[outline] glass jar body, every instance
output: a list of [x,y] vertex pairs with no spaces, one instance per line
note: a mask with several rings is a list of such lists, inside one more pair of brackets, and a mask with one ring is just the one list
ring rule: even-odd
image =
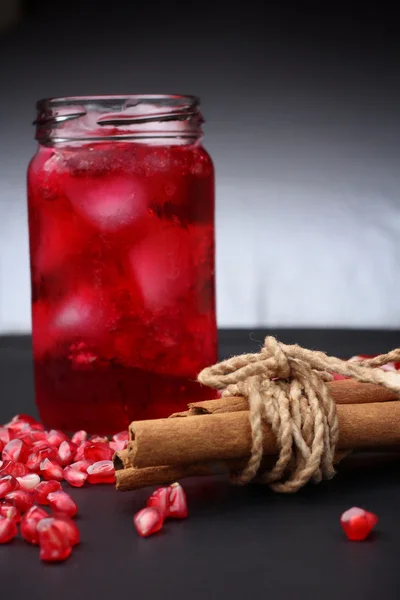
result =
[[209,390],[196,383],[197,372],[217,359],[214,268],[214,173],[211,159],[198,140],[172,144],[169,140],[106,140],[67,141],[40,147],[28,170],[28,192],[32,294],[32,324],[36,401],[42,419],[47,426],[67,430],[83,429],[100,433],[110,433],[126,428],[131,421],[163,417],[186,408],[188,402],[212,397]]

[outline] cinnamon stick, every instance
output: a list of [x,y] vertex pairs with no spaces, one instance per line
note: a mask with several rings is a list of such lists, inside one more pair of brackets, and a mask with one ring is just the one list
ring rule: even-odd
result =
[[[134,422],[130,426],[131,443],[129,453],[129,460],[132,466],[139,468],[163,465],[178,465],[188,463],[208,462],[247,458],[250,454],[251,444],[251,435],[248,411],[241,411],[217,414],[206,414],[202,416],[188,416],[183,418],[151,420]],[[400,444],[400,401],[366,404],[348,404],[338,405],[339,433],[338,449],[348,449],[394,446]],[[275,438],[269,425],[264,422],[263,426],[264,446],[264,455],[275,455],[278,449]]]
[[[382,402],[395,401],[400,399],[395,393],[382,386],[366,383],[360,383],[349,378],[348,380],[339,380],[328,382],[328,386],[333,399],[337,404],[361,404]],[[172,414],[170,418],[200,415],[203,414],[215,414],[229,412],[235,412],[248,410],[248,402],[246,398],[240,397],[226,397],[218,399],[198,402],[188,404],[188,410]]]

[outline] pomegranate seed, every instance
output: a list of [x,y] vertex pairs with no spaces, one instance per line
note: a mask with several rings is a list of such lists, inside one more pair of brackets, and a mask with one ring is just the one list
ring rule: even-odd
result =
[[5,500],[9,503],[15,506],[20,513],[25,513],[33,505],[34,499],[33,494],[23,490],[18,489],[18,490],[11,492],[5,496]]
[[374,514],[358,507],[354,507],[341,514],[340,523],[348,539],[354,541],[359,541],[363,540],[367,537],[378,521],[378,517]]
[[69,441],[63,441],[60,445],[58,451],[58,459],[61,465],[65,466],[71,463],[73,459],[77,450],[77,446],[68,440]]
[[71,554],[72,548],[67,535],[53,523],[49,523],[38,532],[39,536],[40,550],[40,559],[44,561],[50,561],[50,562],[66,560]]
[[147,537],[161,530],[164,522],[164,518],[161,512],[158,508],[154,507],[146,507],[138,512],[134,517],[133,521],[137,531],[141,537]]
[[32,446],[35,443],[39,441],[43,441],[46,439],[46,435],[44,431],[30,429],[28,432],[22,433],[18,435],[18,438],[24,441],[28,446]]
[[0,454],[1,454],[3,449],[5,445],[4,443],[0,438]]
[[14,462],[26,462],[29,454],[29,448],[26,443],[19,439],[12,439],[7,443],[2,452],[2,456],[3,460],[10,460]]
[[6,495],[15,490],[19,487],[19,483],[18,482],[13,476],[9,475],[3,475],[5,476],[0,476],[0,498],[4,498]]
[[8,430],[6,427],[0,426],[0,439],[3,443],[5,446],[10,440],[10,435]]
[[113,441],[119,442],[122,441],[128,441],[129,439],[129,434],[127,430],[124,430],[112,436]]
[[88,482],[92,484],[111,483],[115,483],[115,470],[112,461],[108,460],[96,461],[93,465],[92,465],[87,468]]
[[16,424],[23,423],[27,424],[31,426],[38,426],[42,427],[41,423],[40,423],[35,419],[29,415],[20,413],[14,416],[9,423],[6,424],[5,427],[9,427],[12,425]]
[[79,445],[74,457],[74,461],[80,461],[86,458],[84,454],[86,447],[90,446],[90,442],[83,441],[80,445]]
[[[32,445],[31,452],[37,452],[41,450],[46,450],[49,448],[51,448],[52,447],[48,444],[47,439],[42,439],[44,440],[39,440],[35,441]],[[54,450],[57,451],[57,450],[58,449]]]
[[65,441],[69,441],[69,439],[67,435],[66,435],[62,432],[61,431],[52,429],[47,434],[47,440],[49,444],[49,445],[54,446],[58,448],[64,440]]
[[63,473],[64,478],[71,486],[76,487],[82,487],[87,479],[88,477],[87,473],[78,470],[71,467],[72,466],[68,466],[64,468]]
[[37,485],[34,491],[34,496],[35,500],[38,504],[47,505],[49,504],[48,497],[50,493],[62,490],[61,484],[57,481],[43,481]]
[[112,449],[110,448],[108,444],[98,442],[96,443],[91,443],[85,447],[84,452],[84,458],[95,461],[96,462],[106,460],[111,460],[113,453]]
[[39,475],[38,475],[34,473],[29,473],[21,477],[17,477],[17,480],[19,484],[21,489],[25,491],[32,492],[37,486],[40,482],[41,481]]
[[108,444],[109,440],[108,440],[107,436],[100,436],[96,434],[95,434],[91,436],[90,437],[90,441],[93,443],[98,443],[96,442],[104,443]]
[[90,465],[94,464],[94,461],[84,459],[73,463],[69,465],[72,469],[77,470],[81,472],[87,473],[87,469]]
[[15,463],[11,461],[7,468],[7,474],[9,474],[16,478],[21,477],[25,475],[29,472],[28,468],[22,463]]
[[[38,472],[40,471],[40,465],[46,458],[53,462],[57,462],[58,458],[56,449],[47,446],[38,450],[34,450],[28,457],[26,464],[27,468],[31,471]],[[31,447],[34,448],[35,444]]]
[[169,503],[166,516],[176,518],[186,518],[188,515],[188,511],[186,495],[184,490],[180,484],[176,482],[172,484],[169,488],[170,492],[169,499]]
[[71,440],[74,444],[78,445],[87,440],[88,435],[86,431],[82,430],[79,431],[78,431],[72,436]]
[[123,450],[127,447],[128,441],[126,440],[122,440],[120,441],[111,441],[109,444],[110,448],[115,452]]
[[14,464],[13,461],[8,460],[6,461],[2,461],[0,467],[0,475],[10,474],[12,474],[8,472],[9,468]]
[[147,501],[147,507],[154,507],[158,508],[164,517],[165,518],[168,513],[170,493],[170,489],[167,487],[160,487],[153,492],[150,496]]
[[61,466],[57,463],[46,458],[40,465],[40,473],[46,481],[52,480],[56,480],[60,481],[63,480],[63,470]]
[[21,421],[22,422],[18,422],[11,424],[7,425],[8,430],[10,435],[10,439],[15,439],[19,437],[21,435],[25,433],[29,433],[30,429],[31,429],[29,424],[25,422]]
[[56,526],[63,534],[67,538],[69,543],[73,546],[80,543],[80,533],[78,528],[73,520],[68,517],[62,516],[61,515],[56,517],[50,517],[42,520],[38,523],[37,530],[39,534],[46,529],[51,525]]
[[77,512],[77,506],[73,499],[66,492],[62,491],[57,491],[49,494],[47,498],[49,502],[51,508],[56,514],[60,513],[70,517],[74,516]]
[[40,520],[48,517],[48,513],[47,513],[41,508],[36,506],[32,506],[25,514],[22,518],[20,526],[21,535],[27,542],[38,545],[39,541],[39,536],[37,530],[37,526]]
[[17,523],[19,523],[21,519],[21,516],[19,512],[15,506],[11,504],[3,502],[0,506],[0,516],[13,520]]
[[0,516],[0,544],[6,543],[12,540],[17,534],[17,525],[15,521],[11,519]]

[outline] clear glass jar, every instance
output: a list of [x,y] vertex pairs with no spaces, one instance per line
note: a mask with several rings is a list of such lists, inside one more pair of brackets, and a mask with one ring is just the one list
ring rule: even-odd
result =
[[210,397],[210,391],[195,382],[197,372],[217,359],[214,278],[214,174],[212,160],[201,144],[203,121],[196,98],[188,96],[136,96],[75,97],[43,100],[38,103],[37,132],[38,150],[28,167],[28,190],[32,299],[32,323],[36,400],[40,415],[46,426],[68,430],[85,429],[92,432],[109,433],[124,429],[133,420],[163,417],[185,408],[188,402]]

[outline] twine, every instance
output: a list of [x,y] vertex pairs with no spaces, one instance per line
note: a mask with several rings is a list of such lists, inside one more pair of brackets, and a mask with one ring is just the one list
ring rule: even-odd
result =
[[[323,479],[330,479],[335,475],[334,463],[335,449],[339,435],[336,405],[325,382],[333,379],[331,372],[350,377],[360,382],[379,384],[400,394],[400,374],[378,368],[389,362],[400,360],[400,348],[374,358],[357,362],[345,361],[318,351],[309,350],[296,345],[287,345],[279,342],[273,337],[267,337],[260,353],[235,356],[205,369],[198,376],[199,383],[223,391],[223,396],[241,395],[247,398],[249,403],[249,415],[252,438],[251,456],[245,469],[234,477],[236,483],[244,484],[256,478],[278,492],[293,493],[310,481],[317,483]],[[271,471],[259,472],[263,454],[262,420],[269,423],[276,437],[279,450],[278,460]]]

